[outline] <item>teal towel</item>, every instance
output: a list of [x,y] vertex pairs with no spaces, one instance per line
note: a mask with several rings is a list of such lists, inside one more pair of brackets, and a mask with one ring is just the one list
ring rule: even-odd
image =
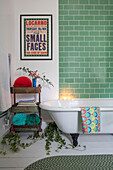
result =
[[36,114],[29,114],[31,115],[27,116],[27,125],[38,125],[40,123],[40,119],[38,115]]
[[14,116],[12,121],[13,125],[25,125],[26,124],[27,116],[25,113],[18,113],[15,115]]

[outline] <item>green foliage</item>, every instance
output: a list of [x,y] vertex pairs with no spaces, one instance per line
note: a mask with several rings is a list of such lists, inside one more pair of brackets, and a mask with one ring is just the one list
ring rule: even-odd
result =
[[38,136],[34,134],[35,135],[30,135],[26,138],[29,139],[35,140],[39,138],[39,136]]
[[57,149],[55,151],[57,152],[64,147],[66,149],[73,149],[81,151],[84,151],[86,148],[85,144],[83,147],[85,149],[81,150],[79,148],[81,147],[79,144],[77,149],[74,145],[70,144],[66,144],[66,142],[64,138],[63,140],[61,134],[63,133],[60,131],[54,121],[53,123],[49,123],[45,130],[44,129],[44,133],[42,133],[41,138],[44,139],[45,139],[46,143],[45,148],[47,152],[47,153],[45,154],[50,155],[50,150],[52,141],[53,142],[57,142],[58,144]]
[[2,154],[4,156],[7,154],[6,151],[0,151],[0,156]]
[[56,142],[58,143],[57,149],[55,151],[57,152],[64,147],[66,149],[74,149],[75,147],[74,145],[68,144],[67,146],[65,139],[62,139],[62,135],[61,137],[62,132],[60,131],[55,123],[49,123],[47,127],[42,134],[41,138],[43,139],[45,138],[46,143],[45,148],[47,152],[47,153],[45,154],[50,155],[50,153],[51,143],[55,141]]
[[[16,152],[20,150],[20,147],[24,149],[27,147],[31,146],[32,144],[36,142],[37,137],[34,135],[32,139],[33,139],[33,141],[29,143],[21,143],[20,136],[19,134],[18,136],[18,134],[14,132],[11,132],[9,133],[3,137],[2,141],[1,142],[2,145],[6,145],[6,144],[10,146],[10,150],[14,152]],[[0,151],[0,154],[3,154],[5,156],[6,155],[6,151],[2,152],[4,151]],[[27,138],[30,139],[30,138],[31,137]]]
[[[57,152],[64,147],[66,149],[73,149],[77,150],[82,151],[86,150],[86,146],[84,145],[82,150],[78,148],[82,147],[79,144],[77,149],[74,145],[70,144],[66,144],[65,138],[64,140],[61,135],[62,133],[58,128],[56,124],[55,123],[54,121],[53,123],[49,123],[48,125],[42,134],[41,137],[34,135],[30,135],[26,138],[29,139],[30,139],[33,141],[29,143],[21,143],[20,136],[20,135],[14,132],[11,132],[4,136],[1,142],[1,144],[6,145],[6,144],[10,146],[10,149],[14,152],[16,152],[20,150],[20,147],[24,149],[27,147],[31,146],[34,143],[39,139],[45,139],[46,145],[45,143],[45,148],[47,152],[47,153],[45,154],[50,155],[51,150],[50,152],[50,150],[52,142],[54,142],[58,143],[58,145],[56,149],[54,150]],[[6,155],[6,151],[0,151],[0,154]]]
[[3,137],[2,142],[1,140],[1,144],[6,144],[10,145],[10,149],[14,152],[16,152],[20,149],[18,147],[20,143],[20,136],[17,134],[12,132],[10,133],[9,133]]
[[65,139],[62,139],[61,134],[60,136],[61,132],[62,131],[60,131],[55,123],[49,123],[47,127],[44,131],[44,132],[41,137],[43,138],[41,139],[45,138],[46,143],[45,148],[47,152],[46,154],[49,155],[50,154],[50,150],[51,142],[55,142],[54,141],[58,143],[59,145],[56,151],[57,153],[58,149],[62,149],[62,147],[66,145]]
[[86,145],[82,146],[86,149]]
[[4,156],[7,154],[5,150],[3,153]]

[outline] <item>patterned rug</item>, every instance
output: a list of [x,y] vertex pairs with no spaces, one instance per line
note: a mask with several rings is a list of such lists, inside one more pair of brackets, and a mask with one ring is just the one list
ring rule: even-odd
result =
[[35,162],[34,163],[30,165],[26,168],[23,170],[81,170],[85,169],[96,170],[113,170],[113,155],[81,155],[79,156],[60,156],[48,157]]

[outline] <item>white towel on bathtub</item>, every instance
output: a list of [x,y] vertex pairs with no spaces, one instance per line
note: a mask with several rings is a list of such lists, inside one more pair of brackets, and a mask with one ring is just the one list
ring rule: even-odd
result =
[[9,63],[8,54],[2,51],[0,51],[0,112],[2,112],[8,110],[11,106],[11,102],[10,87],[10,78],[9,67]]

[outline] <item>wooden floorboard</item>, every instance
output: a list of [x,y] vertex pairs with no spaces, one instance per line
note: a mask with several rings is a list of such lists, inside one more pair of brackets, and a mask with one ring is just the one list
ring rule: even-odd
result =
[[[15,153],[11,152],[6,146],[7,151],[7,155],[5,156],[0,155],[0,170],[22,170],[30,164],[40,159],[47,157],[45,149],[45,140],[42,140],[35,143],[29,147],[25,149],[21,149],[18,153]],[[85,146],[86,144],[86,150],[84,151],[79,151],[75,149],[68,149],[70,150],[63,149],[56,153],[55,150],[57,148],[57,144],[55,142],[52,144],[51,155],[49,156],[67,155],[87,155],[106,154],[113,154],[113,135],[90,135],[92,136],[86,135],[80,135],[78,141],[81,146],[81,150],[84,144]],[[70,135],[63,135],[63,139],[64,137],[67,143],[71,143],[72,141]],[[22,140],[25,142],[26,140],[23,138],[25,137],[24,135]]]

